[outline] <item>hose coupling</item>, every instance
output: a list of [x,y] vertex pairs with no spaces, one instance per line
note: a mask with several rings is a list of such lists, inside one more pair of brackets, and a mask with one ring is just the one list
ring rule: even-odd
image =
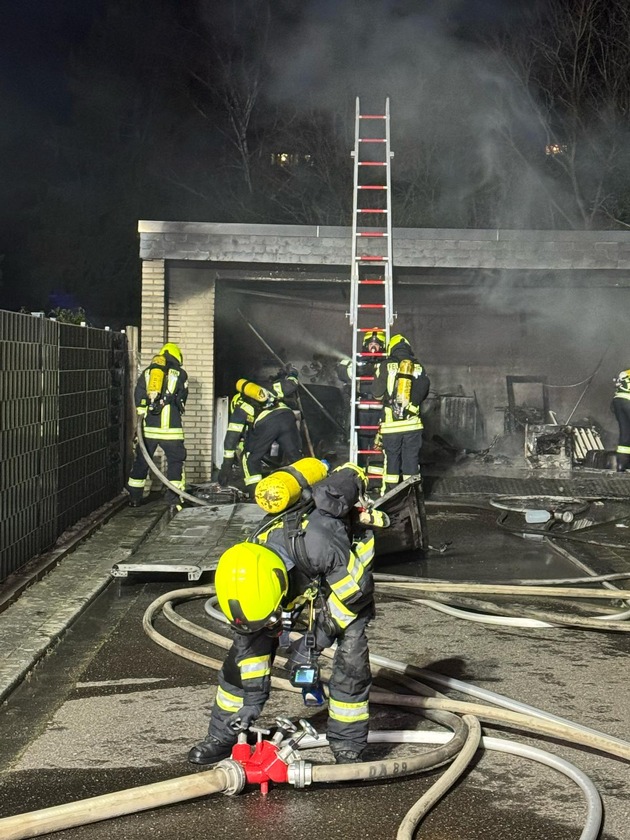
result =
[[223,771],[226,779],[226,786],[223,793],[230,796],[238,794],[242,792],[246,784],[246,773],[244,767],[236,760],[228,758],[215,765],[214,769]]
[[297,789],[303,789],[308,785],[312,784],[312,763],[301,760],[290,763],[288,767],[287,781]]

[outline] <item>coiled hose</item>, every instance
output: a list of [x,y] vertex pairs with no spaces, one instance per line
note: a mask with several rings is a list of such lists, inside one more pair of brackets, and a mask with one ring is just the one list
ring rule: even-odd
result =
[[[466,739],[459,752],[459,756],[437,782],[410,810],[400,825],[396,840],[411,840],[419,822],[465,771],[479,744],[480,727],[475,717],[494,723],[528,730],[538,734],[599,750],[630,762],[630,744],[602,733],[451,678],[372,654],[370,659],[375,675],[393,679],[416,693],[411,695],[373,689],[370,696],[371,702],[408,708],[427,714],[443,712],[460,712],[467,730]],[[153,627],[153,619],[161,607],[168,620],[199,638],[225,648],[230,646],[231,640],[222,635],[201,627],[178,615],[173,604],[189,599],[206,597],[206,612],[226,623],[225,617],[216,609],[210,596],[214,591],[214,587],[206,586],[166,593],[151,604],[145,614],[145,630],[161,646],[171,650],[172,644]],[[601,823],[601,800],[590,779],[572,765],[547,753],[507,741],[506,751],[538,760],[564,773],[579,785],[587,799],[588,815],[580,840],[596,840]],[[313,767],[313,782],[338,781],[374,777],[362,775],[364,765],[376,764],[379,772],[388,770],[386,762],[367,762],[359,765],[319,766]],[[452,701],[432,688],[417,682],[413,676],[421,676],[466,693],[478,694],[493,703],[513,708],[493,709],[485,705]],[[274,684],[281,688],[292,687],[288,681],[274,678]],[[321,739],[312,745],[302,742],[301,748],[322,745]],[[497,739],[484,739],[483,745],[499,743]],[[326,657],[334,656],[334,650],[323,651]],[[414,733],[420,739],[433,733]],[[380,733],[371,733],[370,740],[378,739]],[[284,659],[277,657],[275,663],[284,664]],[[419,766],[428,759],[418,760]]]

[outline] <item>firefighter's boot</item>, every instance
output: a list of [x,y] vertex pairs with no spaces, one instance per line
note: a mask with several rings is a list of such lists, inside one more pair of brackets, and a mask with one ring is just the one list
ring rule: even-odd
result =
[[203,741],[196,745],[189,751],[188,758],[189,762],[201,765],[208,765],[213,764],[230,757],[234,743],[225,743],[212,735],[208,735]]
[[348,764],[361,763],[362,761],[361,754],[354,750],[341,750],[333,752],[336,764]]

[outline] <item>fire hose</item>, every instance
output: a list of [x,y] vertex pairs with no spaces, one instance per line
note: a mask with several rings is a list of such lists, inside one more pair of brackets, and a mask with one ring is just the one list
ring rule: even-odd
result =
[[[271,740],[262,740],[264,730],[253,728],[259,734],[256,746],[251,748],[242,735],[231,757],[214,768],[183,777],[7,818],[0,820],[0,835],[7,840],[19,840],[219,792],[235,795],[249,783],[260,784],[263,793],[271,782],[288,782],[299,788],[308,784],[393,778],[449,763],[449,767],[405,815],[398,829],[397,840],[411,840],[418,825],[431,808],[465,772],[479,747],[499,750],[538,761],[564,774],[579,786],[586,800],[587,814],[580,840],[597,840],[602,820],[601,799],[590,779],[575,766],[544,751],[509,741],[482,737],[478,719],[519,728],[602,751],[630,761],[630,744],[476,687],[393,660],[373,655],[371,661],[375,673],[401,684],[413,694],[401,694],[375,688],[369,697],[373,703],[408,708],[454,730],[451,736],[433,732],[371,732],[369,742],[430,743],[439,747],[409,759],[368,761],[353,765],[313,765],[303,760],[296,747],[307,748],[324,745],[326,740],[319,735],[314,743],[308,740],[308,724],[304,723],[302,734],[294,737],[290,734],[297,729],[284,719],[278,719],[278,730]],[[176,615],[174,604],[193,598],[208,598],[214,587],[197,587],[167,593],[154,601],[145,612],[143,627],[150,637],[164,648],[204,665],[219,669],[223,662],[199,654],[169,640],[154,628],[153,622],[160,608],[169,620],[198,637],[217,645],[229,647],[231,640]],[[468,694],[485,694],[484,698],[505,708],[493,708],[484,704],[453,701],[416,679],[428,675],[429,679]],[[274,685],[295,690],[286,680],[275,678]],[[330,658],[334,651],[328,650],[323,653]],[[278,657],[275,664],[284,662]]]
[[184,499],[198,506],[209,506],[208,502],[192,495],[184,491],[171,482],[159,469],[154,462],[149,453],[144,439],[143,426],[143,416],[138,416],[136,428],[136,433],[138,444],[147,464],[149,468],[160,481],[169,489],[174,493]]

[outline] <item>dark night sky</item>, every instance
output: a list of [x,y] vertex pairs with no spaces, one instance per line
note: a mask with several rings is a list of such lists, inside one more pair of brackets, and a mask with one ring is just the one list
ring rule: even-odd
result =
[[[227,27],[230,0],[113,0],[6,0],[0,39],[0,98],[5,116],[0,133],[0,254],[4,254],[0,287],[0,308],[48,308],[56,302],[85,305],[93,319],[122,317],[138,319],[139,269],[136,236],[136,218],[221,219],[221,208],[210,202],[195,203],[192,189],[177,187],[180,165],[192,174],[225,139],[216,120],[195,126],[182,79],[186,40],[204,31],[237,41],[242,34]],[[272,100],[299,108],[307,101],[339,113],[348,96],[371,91],[392,96],[392,111],[403,127],[417,119],[418,101],[407,96],[424,74],[445,75],[455,87],[466,74],[461,57],[469,61],[481,36],[518,25],[519,0],[274,0],[268,48],[271,70],[267,91]],[[105,289],[122,282],[125,293],[107,296]],[[106,264],[98,254],[108,252],[108,241],[117,245]],[[124,200],[113,201],[116,189]]]

